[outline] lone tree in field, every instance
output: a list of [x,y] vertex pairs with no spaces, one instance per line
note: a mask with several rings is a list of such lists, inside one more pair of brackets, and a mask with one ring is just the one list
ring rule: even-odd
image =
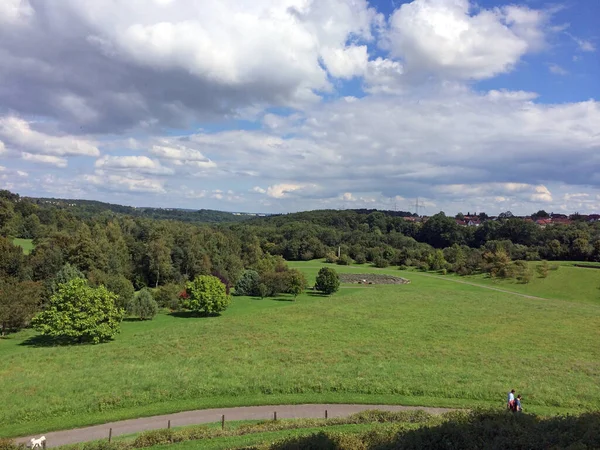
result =
[[158,313],[158,306],[152,295],[148,289],[144,288],[136,295],[134,295],[127,305],[127,311],[129,315],[138,317],[142,320],[150,320]]
[[96,288],[90,287],[85,279],[75,278],[70,281],[58,286],[57,292],[53,294],[46,309],[35,316],[32,321],[32,325],[43,335],[69,341],[99,343],[112,339],[119,332],[120,324],[124,315],[124,311],[115,305],[117,296],[109,291],[103,286]]
[[291,269],[287,274],[288,292],[293,295],[295,300],[298,295],[304,292],[307,285],[306,279],[303,273],[296,269]]
[[230,298],[227,293],[225,284],[217,277],[208,275],[202,275],[197,277],[192,281],[186,283],[186,293],[188,297],[184,304],[186,308],[197,313],[208,315],[216,314],[225,310],[230,305]]
[[324,267],[319,270],[316,280],[315,288],[320,291],[327,295],[330,295],[336,292],[339,288],[340,283],[338,274],[335,270],[328,267]]

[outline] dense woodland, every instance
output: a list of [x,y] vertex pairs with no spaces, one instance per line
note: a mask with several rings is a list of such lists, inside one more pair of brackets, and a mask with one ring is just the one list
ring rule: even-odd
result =
[[[174,306],[185,282],[199,275],[216,275],[229,288],[234,287],[246,269],[252,269],[272,285],[285,284],[274,274],[286,272],[284,260],[309,260],[323,257],[336,264],[370,263],[378,267],[394,266],[455,272],[464,275],[483,271],[499,277],[516,277],[524,283],[531,277],[530,267],[522,261],[547,260],[600,261],[600,223],[577,222],[567,225],[554,225],[543,228],[534,223],[511,217],[485,221],[478,227],[463,227],[441,212],[423,223],[405,220],[409,213],[390,213],[366,210],[323,210],[275,216],[240,219],[228,213],[177,211],[176,220],[164,220],[158,211],[147,217],[133,208],[83,201],[47,201],[24,198],[7,191],[0,191],[0,314],[17,310],[24,316],[14,323],[26,323],[33,313],[44,306],[58,277],[64,276],[65,266],[80,271],[94,287],[102,285],[124,298],[145,287],[151,287],[160,306]],[[12,243],[13,238],[33,239],[35,249],[28,255]],[[541,275],[553,266],[544,263],[539,268]],[[285,287],[271,288],[270,293],[285,291]],[[207,222],[226,221],[218,223],[198,223],[203,215]]]

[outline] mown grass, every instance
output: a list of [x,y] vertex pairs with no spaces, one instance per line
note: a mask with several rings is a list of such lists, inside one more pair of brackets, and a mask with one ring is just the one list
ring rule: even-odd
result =
[[[273,299],[234,298],[232,306],[219,318],[190,318],[161,315],[151,322],[124,322],[121,333],[113,342],[96,346],[50,347],[23,345],[34,334],[29,330],[0,341],[0,436],[12,436],[203,407],[314,402],[390,403],[437,406],[503,405],[506,390],[513,387],[523,394],[528,411],[547,413],[600,409],[600,306],[572,301],[531,299],[404,272],[412,281],[410,285],[392,286],[345,287],[331,298],[304,294],[294,303],[289,296]],[[313,279],[322,263],[293,263]],[[338,267],[338,271],[375,270]],[[388,273],[403,275],[401,271],[389,269]]]
[[24,254],[28,255],[32,252],[35,247],[35,246],[32,239],[27,239],[15,238],[11,240],[13,244],[19,246],[23,249]]

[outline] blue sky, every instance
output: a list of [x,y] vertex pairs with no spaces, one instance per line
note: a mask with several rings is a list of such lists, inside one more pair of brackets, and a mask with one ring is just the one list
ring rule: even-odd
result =
[[454,0],[373,1],[359,0],[144,0],[83,2],[75,0],[5,0],[0,7],[0,186],[25,195],[84,198],[134,205],[270,212],[331,208],[411,209],[419,196],[427,213],[473,211],[530,213],[542,208],[557,212],[600,212],[600,134],[600,59],[598,54],[600,3],[592,0],[507,2]]

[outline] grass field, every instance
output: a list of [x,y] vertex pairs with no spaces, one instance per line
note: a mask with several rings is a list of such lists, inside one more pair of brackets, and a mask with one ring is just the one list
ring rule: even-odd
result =
[[31,252],[35,247],[35,246],[32,239],[27,239],[16,238],[12,239],[13,244],[22,247],[23,251],[26,255],[30,254]]
[[[552,291],[554,299],[532,299],[389,268],[383,272],[409,277],[412,284],[399,286],[345,286],[331,298],[304,294],[294,303],[289,296],[273,299],[234,298],[232,306],[219,318],[195,318],[160,315],[151,322],[123,322],[122,333],[112,342],[98,346],[40,347],[25,345],[34,332],[27,330],[0,342],[0,436],[12,436],[195,408],[252,404],[322,402],[390,403],[437,406],[503,405],[506,391],[512,387],[524,395],[527,411],[547,413],[600,409],[600,303]],[[304,271],[313,281],[321,262],[291,263]],[[378,269],[335,266],[340,271],[366,271]],[[569,269],[562,268],[543,281],[550,283]],[[577,269],[593,277],[598,276],[593,269]],[[532,294],[543,295],[543,285]]]

